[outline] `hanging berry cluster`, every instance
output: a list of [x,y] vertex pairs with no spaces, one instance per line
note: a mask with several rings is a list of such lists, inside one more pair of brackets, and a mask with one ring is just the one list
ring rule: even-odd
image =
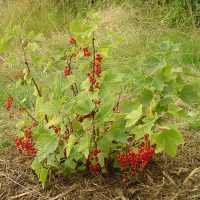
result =
[[[100,54],[99,53],[95,55],[95,49],[94,52],[94,58],[92,63],[91,61],[91,65],[90,68],[91,72],[87,74],[90,84],[89,91],[94,91],[94,89],[99,89],[100,87],[100,85],[98,81],[97,83],[97,78],[100,77],[102,71],[101,66],[103,58],[104,57]],[[85,57],[90,57],[92,54],[89,49],[88,47],[83,47],[85,48],[81,48],[78,50],[82,50]],[[69,67],[71,63],[71,59],[70,58],[69,66],[66,66],[64,69],[64,74],[66,77],[72,74],[71,69],[70,67]],[[76,45],[76,41],[74,37],[71,37],[69,40],[70,45]],[[76,55],[79,53],[72,53],[72,54],[71,58],[76,57]],[[73,86],[71,89],[74,90]],[[94,42],[94,39],[93,40]]]
[[65,67],[64,70],[64,74],[65,76],[69,76],[71,74],[71,70],[70,67]]
[[32,135],[31,128],[29,128],[24,131],[24,136],[20,137],[16,137],[15,140],[15,144],[17,148],[19,153],[24,153],[22,152],[26,153],[26,156],[33,156],[33,158],[36,154],[36,150],[33,145],[32,142],[32,138],[31,133]]
[[145,145],[141,145],[137,154],[135,154],[131,148],[130,148],[128,153],[125,153],[125,152],[118,155],[117,158],[119,164],[122,169],[128,169],[130,166],[132,175],[136,175],[134,174],[138,171],[143,171],[145,167],[149,162],[152,157],[155,153],[155,151],[154,147],[150,146],[149,136],[147,135],[145,135],[145,139],[146,143]]
[[56,126],[53,126],[54,131],[57,135],[61,130],[61,128]]
[[[69,76],[71,73],[71,68],[68,66],[67,65],[64,69],[64,74],[65,76]],[[69,39],[69,43],[72,45],[76,45],[76,41],[74,37],[72,37]],[[76,54],[74,53],[73,52],[72,57],[76,57]]]
[[69,39],[69,43],[72,45],[76,45],[76,39],[75,41],[74,37],[72,37]]
[[100,77],[102,71],[101,66],[103,58],[101,54],[96,54],[95,59],[92,63],[91,66],[91,73],[88,73],[88,78],[91,84],[89,90],[90,91],[92,92],[95,88],[99,89],[100,87],[100,85],[98,81],[97,83],[97,78]]
[[83,52],[85,57],[90,57],[91,56],[91,52],[90,52],[88,47],[84,47],[86,48],[82,48]]
[[9,96],[9,97],[6,98],[5,102],[5,106],[7,111],[10,111],[11,107],[11,106],[13,103],[13,98]]
[[91,171],[96,172],[101,170],[101,166],[99,162],[98,161],[98,154],[101,153],[101,150],[95,149],[91,151],[90,151],[89,155],[87,159],[87,164],[90,170]]

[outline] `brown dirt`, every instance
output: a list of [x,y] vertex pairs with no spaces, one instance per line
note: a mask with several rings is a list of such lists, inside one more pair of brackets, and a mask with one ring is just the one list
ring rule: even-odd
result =
[[186,142],[183,146],[179,148],[178,154],[176,158],[169,158],[162,154],[153,159],[144,173],[139,174],[131,179],[131,177],[116,173],[106,177],[104,177],[99,174],[94,174],[87,172],[80,174],[73,175],[69,177],[55,177],[48,181],[46,189],[42,190],[41,186],[36,176],[30,168],[30,160],[25,163],[20,163],[20,158],[14,146],[8,147],[3,150],[0,150],[0,199],[3,200],[11,199],[30,200],[42,199],[57,200],[66,200],[64,199],[75,200],[129,200],[200,200],[200,134],[196,132],[188,132],[184,129],[184,134]]

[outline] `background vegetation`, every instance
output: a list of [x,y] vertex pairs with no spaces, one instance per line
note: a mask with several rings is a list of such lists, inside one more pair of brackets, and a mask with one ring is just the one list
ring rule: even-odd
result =
[[[115,68],[119,65],[118,69],[127,72],[127,78],[133,79],[133,76],[147,55],[155,55],[159,53],[158,44],[163,41],[169,40],[180,44],[180,51],[170,58],[174,65],[180,66],[186,69],[192,69],[197,75],[200,70],[200,39],[199,35],[200,17],[200,4],[198,0],[109,0],[81,0],[77,1],[69,0],[19,0],[15,1],[9,0],[0,0],[0,38],[10,34],[12,35],[13,27],[19,27],[22,38],[30,37],[31,34],[38,35],[42,41],[40,48],[40,55],[50,55],[50,52],[57,52],[61,48],[67,45],[67,39],[69,35],[69,22],[75,17],[84,18],[89,11],[93,10],[98,11],[102,19],[102,26],[112,29],[122,35],[125,42],[117,48],[110,52],[113,59],[109,66]],[[6,95],[3,88],[4,83],[8,80],[16,79],[20,78],[20,71],[24,69],[23,54],[21,44],[13,43],[9,47],[11,51],[7,53],[0,53],[0,105],[4,106],[4,100]],[[29,98],[29,89],[25,83],[22,90],[11,82],[10,87],[15,97],[20,99]],[[38,69],[35,67],[35,73],[38,74]],[[195,82],[197,88],[199,88],[199,83]],[[9,58],[8,61],[3,60],[5,57]],[[46,38],[43,40],[43,35]]]

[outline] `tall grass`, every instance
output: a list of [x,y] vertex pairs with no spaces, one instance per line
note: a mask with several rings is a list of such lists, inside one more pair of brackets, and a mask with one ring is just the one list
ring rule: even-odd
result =
[[[84,19],[85,14],[90,10],[98,11],[102,19],[102,23],[106,27],[111,28],[122,35],[126,39],[122,46],[119,44],[117,49],[115,49],[111,52],[112,60],[109,67],[121,66],[119,69],[126,72],[134,73],[135,68],[139,67],[142,61],[146,56],[155,54],[158,50],[158,44],[164,40],[171,40],[176,43],[180,43],[181,47],[180,53],[173,59],[174,65],[193,66],[195,70],[200,70],[200,39],[198,35],[199,31],[196,27],[198,19],[197,8],[192,4],[184,4],[183,1],[175,0],[124,0],[126,1],[118,0],[113,1],[103,0],[81,0],[77,1],[69,0],[18,0],[14,1],[10,0],[0,0],[0,39],[4,34],[8,26],[19,25],[24,38],[31,31],[38,33],[42,33],[47,37],[46,41],[41,48],[41,52],[48,55],[52,50],[55,51],[60,48],[65,46],[68,33],[69,22],[77,15],[81,15]],[[24,68],[21,56],[22,54],[20,46],[17,42],[9,55],[5,54],[1,55],[3,57],[13,57],[19,61],[19,65],[10,65],[2,70],[14,70]],[[12,91],[17,97],[24,98],[28,98],[28,91],[26,87],[22,87],[22,92],[12,84]],[[5,98],[5,94],[1,88],[0,93],[1,100]],[[0,84],[3,85],[3,78],[0,77]],[[2,69],[3,61],[0,60],[0,68]],[[11,52],[15,49],[14,56]]]

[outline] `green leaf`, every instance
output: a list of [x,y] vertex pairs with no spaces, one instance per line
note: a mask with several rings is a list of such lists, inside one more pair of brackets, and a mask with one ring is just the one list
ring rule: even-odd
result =
[[148,130],[148,134],[149,132],[149,127],[146,125],[138,125],[140,126],[136,126],[136,127],[132,129],[133,133],[135,136],[135,140],[137,140],[143,138],[144,136],[147,132],[146,130]]
[[172,94],[175,95],[177,94],[176,85],[177,85],[175,80],[170,80],[170,82],[167,82],[162,92],[162,94],[163,96],[172,95]]
[[178,119],[180,119],[184,117],[184,113],[182,108],[179,107],[173,103],[169,103],[171,104],[168,104],[168,113],[172,115],[174,117]]
[[156,90],[162,91],[164,87],[164,83],[165,77],[161,74],[158,76],[153,77],[153,79],[152,83]]
[[69,75],[71,76],[68,76],[64,79],[62,79],[63,83],[62,81],[62,91],[66,89],[67,89],[76,82],[75,76],[73,75]]
[[33,128],[32,131],[32,136],[35,141],[39,138],[40,135],[45,133],[48,134],[49,134],[49,132],[50,130],[46,128],[45,128],[43,123],[40,124],[36,127],[38,128]]
[[50,130],[44,132],[40,132],[40,135],[37,140],[35,145],[37,149],[37,157],[39,161],[40,162],[46,158],[49,154],[55,152],[55,150],[56,150],[58,146],[58,142],[59,140],[57,136],[56,135],[52,135]]
[[66,160],[65,158],[65,162],[64,164],[66,168],[67,166],[68,171],[70,170],[71,172],[75,172],[76,166],[77,168],[77,164],[78,163],[74,162],[74,160],[77,161],[81,159],[82,157],[83,159],[83,154],[79,153],[77,150],[77,146],[74,146],[71,151],[70,155]]
[[125,113],[129,113],[131,109],[132,111],[135,107],[134,103],[131,101],[122,101],[124,102],[120,103],[119,108],[120,112]]
[[98,161],[102,168],[106,167],[105,166],[105,159],[108,155],[108,153],[102,152],[98,154]]
[[123,76],[122,74],[113,72],[113,70],[111,71],[112,70],[108,70],[103,72],[100,78],[100,83],[101,87],[100,88],[100,92],[102,96],[103,97],[107,95],[109,92],[109,95],[113,94],[120,93],[121,89],[120,83],[122,82],[122,78]]
[[47,126],[48,128],[53,125],[55,125],[55,126],[60,124],[61,123],[63,119],[61,115],[56,115],[46,124],[46,128]]
[[40,172],[40,176],[39,180],[40,180],[44,189],[45,185],[48,175],[49,170],[45,168],[42,168]]
[[39,179],[42,184],[42,185],[44,189],[45,185],[48,175],[49,171],[49,169],[43,167],[43,166],[36,157],[35,160],[33,162],[31,166],[33,170],[34,170],[37,175]]
[[128,144],[128,140],[129,134],[126,132],[124,132],[120,129],[111,129],[109,132],[109,134],[112,134],[113,140],[114,140],[121,143],[126,144]]
[[160,45],[160,49],[163,51],[168,51],[175,52],[179,51],[179,45],[177,44],[172,43],[174,42],[168,41],[163,41]]
[[83,137],[81,137],[78,149],[78,152],[82,152],[86,158],[88,157],[89,153],[90,144],[92,136],[91,134],[87,133],[85,133]]
[[183,137],[181,133],[174,129],[169,129],[161,132],[156,135],[155,140],[156,145],[157,143],[157,148],[164,151],[170,156],[174,157],[176,154],[177,150],[177,146],[184,143],[184,141]]
[[[129,135],[126,131],[125,124],[126,124],[126,120],[122,119],[117,120],[119,121],[115,121],[115,122],[109,130],[105,137],[111,142],[115,141],[125,144],[127,144],[127,140]],[[109,144],[108,148],[110,146]]]
[[79,100],[77,103],[76,107],[75,105],[75,112],[80,113],[78,114],[84,115],[90,113],[95,107],[95,105],[90,98],[83,100]]
[[185,85],[181,91],[180,96],[181,99],[185,102],[189,104],[191,104],[193,102],[200,102],[199,96],[194,87],[195,86],[189,85]]
[[108,137],[109,138],[105,137],[103,138],[100,140],[99,140],[97,144],[98,148],[99,149],[103,149],[104,152],[109,152],[110,148],[114,147],[113,146],[112,140],[113,142],[113,136],[112,138]]
[[64,163],[65,165],[65,167],[70,168],[71,171],[74,172],[75,172],[75,169],[77,165],[74,161],[70,159],[66,159]]
[[73,134],[72,133],[69,137],[66,150],[67,152],[67,156],[68,158],[74,145],[76,141],[76,136]]
[[101,124],[107,121],[113,121],[114,119],[114,113],[112,111],[112,105],[109,104],[109,105],[100,106],[98,111],[96,115],[95,114],[95,119],[96,123]]
[[40,176],[40,173],[41,169],[43,166],[38,160],[36,157],[32,163],[31,168],[34,170],[38,177]]
[[156,122],[157,117],[147,117],[143,119],[144,124],[141,125],[141,124],[133,128],[132,131],[135,136],[135,140],[137,140],[143,138],[146,133],[150,134],[152,131],[151,132],[153,125],[154,127],[155,120]]
[[55,114],[53,113],[58,113],[59,111],[59,106],[57,101],[55,100],[51,100],[49,101],[43,105],[42,109],[41,107],[41,112],[43,112],[48,115]]
[[141,92],[140,99],[141,103],[145,106],[151,105],[150,104],[153,99],[153,93],[149,90],[144,90]]
[[155,73],[159,70],[164,68],[167,64],[165,60],[159,60],[159,59],[155,57],[151,57],[147,59],[144,62],[144,67],[145,67],[144,69],[149,76],[154,74]]
[[58,163],[56,159],[56,155],[53,153],[54,154],[49,154],[51,155],[47,156],[47,165],[49,166],[58,167]]
[[140,105],[137,110],[134,110],[127,115],[125,119],[127,119],[127,121],[125,127],[131,127],[132,126],[138,121],[142,114],[142,105]]
[[71,151],[71,153],[69,157],[72,161],[73,159],[77,161],[81,159],[82,157],[83,159],[83,153],[82,155],[79,151],[78,153],[78,145],[77,145],[73,147]]

